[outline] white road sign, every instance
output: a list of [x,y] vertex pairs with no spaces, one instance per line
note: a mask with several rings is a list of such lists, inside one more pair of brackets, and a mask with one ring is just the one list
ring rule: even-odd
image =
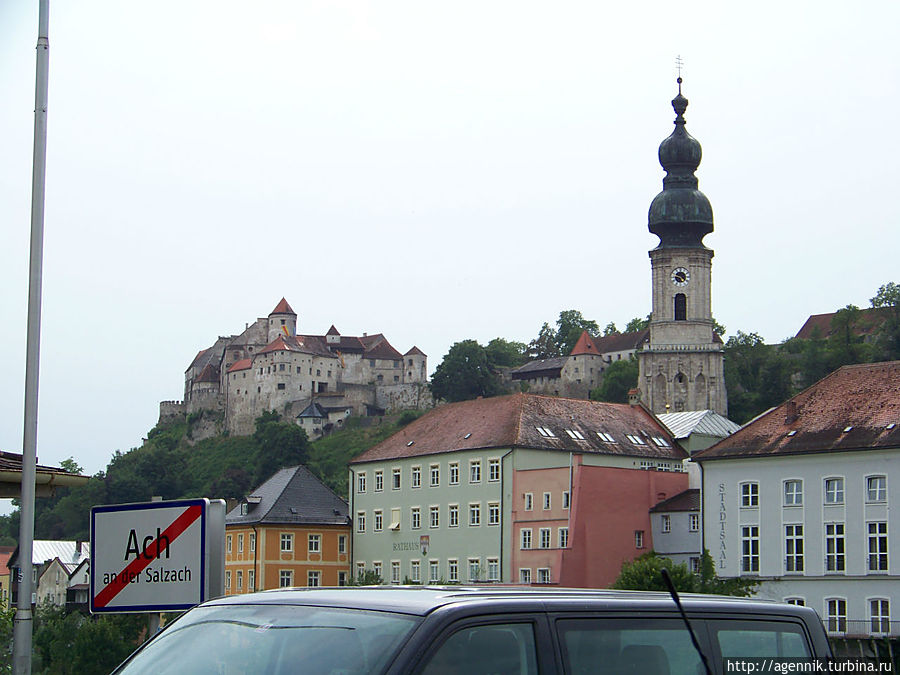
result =
[[225,505],[223,500],[194,499],[92,507],[91,515],[91,612],[154,612],[186,609],[224,592],[224,525]]

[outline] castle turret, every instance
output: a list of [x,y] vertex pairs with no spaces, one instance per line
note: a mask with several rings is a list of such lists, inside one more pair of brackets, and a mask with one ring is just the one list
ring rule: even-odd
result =
[[283,297],[268,317],[268,334],[267,340],[269,344],[279,336],[288,336],[292,337],[296,335],[297,325],[297,315]]
[[409,383],[421,382],[424,383],[427,379],[427,356],[418,347],[414,346],[403,356],[404,362],[404,382]]

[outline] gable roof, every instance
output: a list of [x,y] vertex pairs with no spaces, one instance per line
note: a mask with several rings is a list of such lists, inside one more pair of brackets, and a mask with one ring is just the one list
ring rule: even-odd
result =
[[340,334],[336,327],[332,324],[328,331],[326,332],[326,336],[329,335],[334,335],[339,336]]
[[254,504],[247,515],[241,515],[240,504],[226,515],[226,525],[251,524],[281,524],[344,525],[348,524],[348,504],[325,485],[303,465],[281,469],[249,495],[258,498],[258,503]]
[[518,367],[513,368],[509,371],[510,375],[513,380],[522,379],[527,379],[540,376],[541,374],[545,374],[555,377],[559,377],[562,369],[569,357],[555,357],[553,358],[535,360]]
[[[89,557],[89,542],[83,542],[59,540],[34,540],[32,550],[32,564],[37,565],[52,561],[55,557],[62,563],[77,563]],[[19,566],[19,549],[17,546],[8,563],[15,566]]]
[[251,359],[247,358],[236,361],[232,366],[228,368],[227,372],[232,372],[237,371],[246,370],[251,368]]
[[[368,345],[364,354],[364,358],[378,358],[392,360],[402,359],[402,355],[385,339],[381,335],[382,339],[370,347]],[[360,339],[365,342],[364,338]]]
[[700,493],[700,489],[689,489],[684,491],[658,503],[649,509],[650,513],[659,512],[699,512],[701,506]]
[[724,438],[739,430],[741,426],[721,415],[711,410],[692,411],[658,414],[657,417],[677,439],[683,439],[695,433]]
[[276,306],[270,314],[270,316],[276,314],[287,314],[291,315],[296,316],[296,314],[287,302],[285,298],[283,297]]
[[600,355],[600,351],[596,348],[596,340],[590,336],[591,335],[584,329],[569,354],[571,356],[589,354]]
[[640,331],[626,333],[612,334],[601,337],[595,339],[595,345],[599,353],[604,354],[612,352],[616,352],[634,350],[638,349],[649,338],[649,329],[645,329]]
[[[827,338],[833,333],[832,322],[837,312],[823,314],[810,315],[795,337],[799,339]],[[860,310],[859,319],[855,326],[855,335],[868,335],[876,331],[888,317],[891,308],[869,308]]]
[[403,356],[427,356],[416,346],[414,346],[406,352]]
[[693,458],[699,461],[744,457],[805,454],[842,451],[861,451],[880,448],[900,448],[900,361],[845,366],[832,373],[781,405],[755,419],[727,438],[707,449],[695,453]]
[[276,351],[285,351],[305,353],[326,357],[336,358],[327,347],[321,337],[317,336],[308,336],[304,335],[292,336],[280,335],[258,352],[256,356]]
[[[356,457],[351,464],[472,449],[521,447],[569,452],[672,459],[682,460],[686,455],[665,428],[643,406],[637,406],[520,393],[511,395],[447,404],[434,409],[406,426],[392,436]],[[597,432],[609,434],[615,442],[604,442]],[[626,433],[638,438],[644,443],[636,444],[628,439]],[[654,437],[662,440],[664,446],[653,441]]]
[[197,383],[209,382],[216,383],[219,381],[219,377],[218,368],[209,362],[200,373],[195,381]]
[[308,405],[305,409],[298,414],[296,418],[327,418],[328,416],[326,410],[318,403],[314,401]]

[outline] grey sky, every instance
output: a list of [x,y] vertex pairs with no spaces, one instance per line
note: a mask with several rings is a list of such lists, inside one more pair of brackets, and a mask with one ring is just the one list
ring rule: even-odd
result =
[[[867,301],[888,280],[898,281],[898,149],[896,121],[900,107],[900,4],[893,2],[633,2],[292,2],[52,0],[50,22],[50,91],[39,443],[39,461],[53,464],[72,455],[90,474],[104,468],[113,452],[137,446],[156,421],[158,400],[182,398],[183,372],[197,351],[270,311],[283,295],[298,313],[301,332],[322,333],[333,323],[344,334],[383,332],[399,351],[420,346],[434,369],[452,343],[466,338],[530,340],[563,309],[575,308],[604,325],[648,314],[650,302],[647,208],[662,185],[656,147],[672,129],[675,55],[683,57],[688,129],[704,146],[699,182],[715,209],[713,313],[730,330],[758,331],[771,343],[796,333],[807,315]],[[0,0],[0,272],[2,276],[0,352],[0,449],[21,452],[37,1]]]

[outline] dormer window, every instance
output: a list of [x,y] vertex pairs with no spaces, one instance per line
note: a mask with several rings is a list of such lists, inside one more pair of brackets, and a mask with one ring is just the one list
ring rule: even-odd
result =
[[248,515],[249,511],[249,504],[246,502],[242,502],[240,506],[240,513],[243,517],[244,516]]

